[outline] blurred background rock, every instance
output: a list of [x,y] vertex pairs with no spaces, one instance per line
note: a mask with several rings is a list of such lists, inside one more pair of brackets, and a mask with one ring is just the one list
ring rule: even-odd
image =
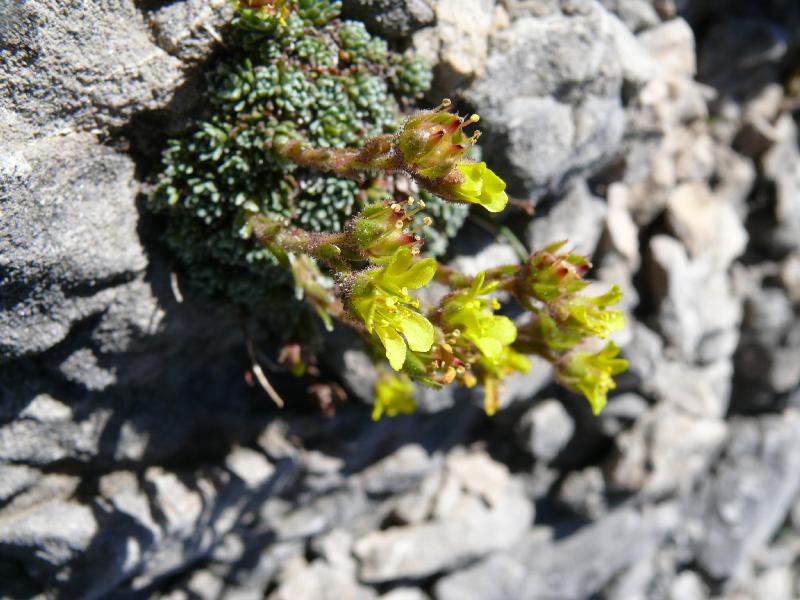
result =
[[[331,355],[354,399],[328,418],[281,372],[270,375],[291,403],[281,412],[244,380],[249,365],[239,316],[195,297],[179,304],[170,286],[171,263],[152,220],[143,210],[143,182],[152,171],[166,135],[182,130],[199,109],[204,65],[215,56],[231,10],[223,0],[0,1],[0,6],[0,502],[0,597],[458,600],[792,598],[800,596],[800,90],[800,5],[792,1],[588,0],[347,0],[343,11],[402,48],[414,47],[435,70],[430,105],[447,95],[480,114],[484,151],[507,179],[513,196],[536,203],[533,217],[513,212],[506,222],[531,249],[565,237],[593,258],[595,278],[624,288],[629,325],[617,340],[632,365],[602,416],[593,418],[585,401],[552,386],[544,368],[508,387],[505,409],[490,420],[470,396],[426,399],[419,414],[371,423],[364,397],[365,359],[344,340]],[[470,221],[449,256],[464,269],[506,262],[514,250]],[[270,340],[253,332],[259,345],[269,350]]]

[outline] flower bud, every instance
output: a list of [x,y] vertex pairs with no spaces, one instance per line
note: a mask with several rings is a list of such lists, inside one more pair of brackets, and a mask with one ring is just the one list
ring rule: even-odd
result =
[[561,241],[549,245],[543,249],[532,254],[528,261],[525,286],[528,293],[534,298],[543,302],[550,302],[559,298],[579,292],[590,284],[582,278],[591,266],[586,257],[572,253],[558,254],[559,249],[567,242]]
[[359,251],[374,263],[382,263],[389,259],[401,247],[405,246],[410,248],[412,256],[419,254],[422,243],[422,239],[412,224],[414,216],[426,206],[421,200],[413,210],[405,210],[417,202],[411,197],[407,203],[379,203],[368,206],[354,219],[351,231],[355,245]]
[[463,129],[479,120],[476,114],[466,119],[447,111],[451,104],[449,100],[444,100],[440,106],[433,110],[419,112],[409,118],[404,125],[398,137],[398,144],[401,155],[407,169],[414,174],[423,177],[433,179],[446,175],[464,156],[470,147],[475,143],[479,136],[479,131],[469,137],[464,134]]

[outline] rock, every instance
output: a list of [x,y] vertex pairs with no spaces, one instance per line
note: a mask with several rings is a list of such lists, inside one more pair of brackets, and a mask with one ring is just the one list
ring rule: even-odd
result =
[[4,511],[4,517],[0,530],[0,543],[4,546],[3,555],[23,560],[33,575],[42,583],[49,582],[64,585],[76,574],[68,565],[73,560],[89,549],[90,544],[98,529],[98,523],[90,507],[76,502],[64,500],[47,502],[16,514],[8,510]]
[[798,129],[792,118],[787,114],[782,116],[777,126],[781,131],[781,141],[763,156],[763,166],[766,177],[774,182],[775,193],[774,217],[776,226],[763,232],[764,242],[774,253],[781,255],[800,249],[800,238],[797,234],[800,229],[800,145],[798,141]]
[[743,124],[734,141],[736,149],[749,157],[758,158],[781,138],[780,129],[775,124],[784,101],[783,87],[778,82],[767,85],[756,93],[754,97],[748,100],[744,107]]
[[633,272],[637,271],[641,262],[641,258],[639,250],[638,229],[630,214],[630,189],[622,183],[613,183],[608,190],[608,209],[606,215],[604,244],[600,247],[607,253],[613,251],[623,258],[627,267]]
[[746,301],[741,341],[736,353],[737,376],[739,381],[747,386],[737,397],[736,408],[743,412],[761,409],[759,395],[749,395],[753,388],[765,388],[768,392],[768,397],[789,392],[800,384],[800,322],[798,318],[798,310],[784,292],[778,288],[760,287],[752,291]]
[[631,32],[636,32],[650,28],[660,23],[661,19],[652,2],[648,0],[600,0],[606,9],[617,16]]
[[625,24],[614,16],[610,14],[609,20],[617,56],[621,66],[624,81],[635,88],[639,88],[655,77],[659,69],[658,63],[654,60],[636,37]]
[[436,19],[434,8],[436,4],[433,0],[344,0],[342,7],[342,13],[345,18],[352,18],[364,21],[368,28],[384,37],[395,38],[401,38],[406,37],[416,30],[434,23]]
[[648,408],[648,404],[646,400],[639,395],[633,392],[628,392],[612,396],[600,415],[600,422],[601,428],[604,434],[610,437],[616,436],[645,413]]
[[443,578],[436,583],[435,591],[437,600],[498,600],[510,598],[587,598],[600,591],[614,576],[635,563],[645,550],[656,544],[660,536],[659,528],[665,526],[650,514],[647,519],[632,509],[622,509],[610,514],[596,523],[581,528],[574,534],[554,542],[549,542],[538,539],[519,544],[512,552],[500,553],[469,568]]
[[795,582],[796,574],[791,567],[787,566],[768,570],[759,576],[756,582],[755,597],[760,598],[767,598],[777,600],[791,600],[796,597]]
[[616,150],[623,130],[623,113],[620,101],[622,68],[617,57],[609,15],[599,5],[584,3],[584,11],[544,18],[523,17],[495,36],[486,68],[467,91],[467,98],[480,115],[486,155],[493,158],[492,165],[506,179],[513,194],[538,198],[548,193],[561,194],[577,180],[593,173],[611,157]]
[[715,197],[705,183],[693,182],[680,185],[671,193],[667,201],[667,219],[674,232],[683,243],[692,257],[704,254],[712,255],[714,267],[719,270],[727,269],[733,260],[743,253],[748,240],[747,234],[733,206],[727,204]]
[[616,440],[618,452],[609,470],[609,487],[613,490],[639,492],[650,498],[672,493],[684,496],[690,492],[694,484],[708,472],[725,438],[727,428],[724,421],[707,417],[703,418],[680,412],[664,404],[658,404],[654,410],[643,415],[630,430],[623,432]]
[[554,399],[547,399],[540,402],[524,413],[517,423],[516,430],[518,440],[521,446],[537,459],[548,463],[554,460],[566,446],[572,437],[575,430],[575,425],[571,417],[564,408],[562,403]]
[[658,334],[639,321],[631,323],[632,335],[631,339],[623,351],[625,357],[629,362],[628,374],[638,380],[638,385],[647,391],[652,376],[664,359],[664,342]]
[[233,16],[232,6],[223,0],[185,0],[181,2],[171,3],[161,7],[149,14],[147,20],[153,31],[156,44],[169,54],[178,58],[186,65],[201,62],[209,57],[217,44],[221,42],[221,32]]
[[[414,47],[418,55],[434,68],[434,83],[429,95],[438,98],[448,94],[452,94],[452,90],[468,83],[482,70],[487,59],[489,38],[494,26],[495,13],[493,0],[438,0],[433,7],[436,25],[418,32],[414,37]],[[422,0],[414,0],[417,4]]]
[[242,447],[234,449],[226,458],[226,467],[246,484],[248,488],[254,489],[258,489],[275,474],[276,468],[259,452]]
[[510,264],[519,264],[519,257],[511,246],[506,243],[495,242],[485,246],[469,254],[459,254],[451,261],[451,265],[467,276],[473,277],[482,271],[499,266]]
[[707,534],[697,543],[697,562],[713,578],[741,577],[748,562],[760,548],[770,540],[785,520],[800,486],[800,416],[794,411],[788,411],[782,415],[771,415],[749,420],[738,420],[733,422],[722,459],[715,469],[714,475],[703,480],[691,505],[696,511],[696,517],[707,527]]
[[684,412],[704,417],[723,418],[727,413],[731,391],[730,381],[733,373],[731,362],[727,360],[712,363],[702,366],[692,365],[665,358],[651,375],[645,388],[658,400],[678,408]]
[[381,596],[379,600],[430,600],[430,597],[417,588],[396,588],[390,592]]
[[[25,137],[61,135],[77,130],[121,128],[136,113],[164,108],[181,79],[180,62],[153,43],[143,17],[132,0],[86,4],[77,0],[62,2],[48,0],[44,2],[26,2],[7,4],[4,8],[3,21],[11,26],[5,28],[0,60],[4,65],[4,76],[0,85],[0,108],[14,112],[19,120],[18,134]],[[49,156],[58,157],[60,152],[53,150]],[[107,198],[116,200],[116,196],[109,194]]]
[[7,148],[15,157],[16,165],[11,172],[0,173],[0,192],[5,202],[3,219],[0,225],[0,269],[5,273],[0,287],[3,299],[0,307],[0,359],[16,358],[47,349],[64,339],[76,323],[106,310],[114,301],[117,286],[132,280],[145,269],[146,260],[136,232],[138,217],[134,200],[137,190],[133,180],[134,165],[128,157],[95,143],[89,135],[73,135],[69,137],[44,139],[32,145]]
[[283,580],[278,589],[268,596],[268,600],[293,600],[302,599],[339,600],[343,599],[362,600],[371,600],[377,598],[377,594],[371,589],[359,584],[350,573],[326,564],[322,561],[315,561],[308,565],[295,568],[285,575]]
[[693,77],[696,73],[697,69],[695,53],[694,35],[688,23],[681,18],[676,18],[642,32],[638,37],[639,41],[658,63],[662,69],[672,74],[689,77]]
[[603,473],[598,467],[589,467],[580,471],[573,471],[565,478],[560,487],[557,498],[579,516],[592,520],[600,519],[608,510],[607,501],[605,495],[606,488]]
[[669,600],[703,600],[709,597],[707,587],[703,582],[702,578],[695,572],[686,570],[678,574],[670,588],[669,596]]
[[800,303],[800,252],[787,256],[782,263],[781,268],[781,282],[785,290],[787,290],[788,296],[793,302]]
[[597,247],[606,217],[607,207],[603,200],[591,194],[584,183],[577,183],[562,199],[552,206],[550,210],[544,214],[537,213],[528,228],[526,234],[528,246],[534,249],[539,249],[557,241],[567,241],[566,248],[572,249],[579,254],[591,256]]
[[732,354],[738,341],[738,327],[742,311],[741,302],[734,294],[729,280],[725,273],[718,270],[719,258],[706,253],[692,261],[678,240],[662,235],[657,235],[650,240],[650,254],[652,261],[649,271],[651,293],[657,303],[659,328],[669,344],[689,361],[700,357],[706,362],[727,358]]
[[448,569],[455,568],[495,550],[511,546],[525,531],[523,524],[531,523],[533,513],[532,506],[517,483],[509,480],[507,471],[477,454],[451,459],[434,508],[434,520],[417,525],[396,527],[369,533],[355,542],[354,552],[360,564],[359,579],[370,584],[406,579],[421,579]]
[[434,460],[422,447],[416,444],[409,444],[403,446],[387,457],[370,465],[361,475],[365,490],[371,494],[388,494],[402,492],[419,483],[425,475],[435,467],[438,461]]

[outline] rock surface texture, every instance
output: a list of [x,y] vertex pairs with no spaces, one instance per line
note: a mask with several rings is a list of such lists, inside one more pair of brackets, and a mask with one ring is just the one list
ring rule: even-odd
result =
[[[628,326],[616,339],[631,364],[601,417],[593,417],[584,400],[552,386],[543,366],[509,384],[500,413],[490,420],[469,393],[420,398],[421,413],[372,423],[366,405],[375,373],[366,355],[344,338],[329,340],[339,380],[354,399],[326,417],[289,376],[277,371],[270,378],[291,404],[280,412],[249,383],[246,334],[267,357],[275,355],[268,336],[231,309],[183,294],[159,237],[161,224],[142,210],[146,184],[167,132],[177,131],[203,109],[197,85],[216,52],[231,9],[224,0],[0,1],[0,597],[321,600],[749,599],[790,600],[800,597],[800,68],[800,9],[794,1],[629,0],[347,0],[344,10],[402,47],[415,47],[434,68],[436,102],[447,94],[481,115],[483,158],[507,179],[514,196],[536,206],[535,214],[511,213],[505,223],[532,249],[563,238],[592,257],[598,288],[618,283],[624,291]],[[468,272],[516,259],[512,247],[470,225],[453,245],[454,262]]]

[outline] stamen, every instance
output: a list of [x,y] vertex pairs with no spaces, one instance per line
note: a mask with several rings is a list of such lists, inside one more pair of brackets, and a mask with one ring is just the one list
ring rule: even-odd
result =
[[450,107],[452,103],[450,99],[448,98],[444,98],[440,104],[440,105],[435,108],[434,111],[436,112],[440,112]]
[[422,209],[424,209],[426,206],[425,202],[421,199],[419,201],[419,207]]
[[423,218],[423,226],[429,226],[433,223],[433,219],[431,217],[427,216]]
[[407,203],[409,206],[413,206],[415,202],[415,200],[413,197],[409,197],[407,201]]

